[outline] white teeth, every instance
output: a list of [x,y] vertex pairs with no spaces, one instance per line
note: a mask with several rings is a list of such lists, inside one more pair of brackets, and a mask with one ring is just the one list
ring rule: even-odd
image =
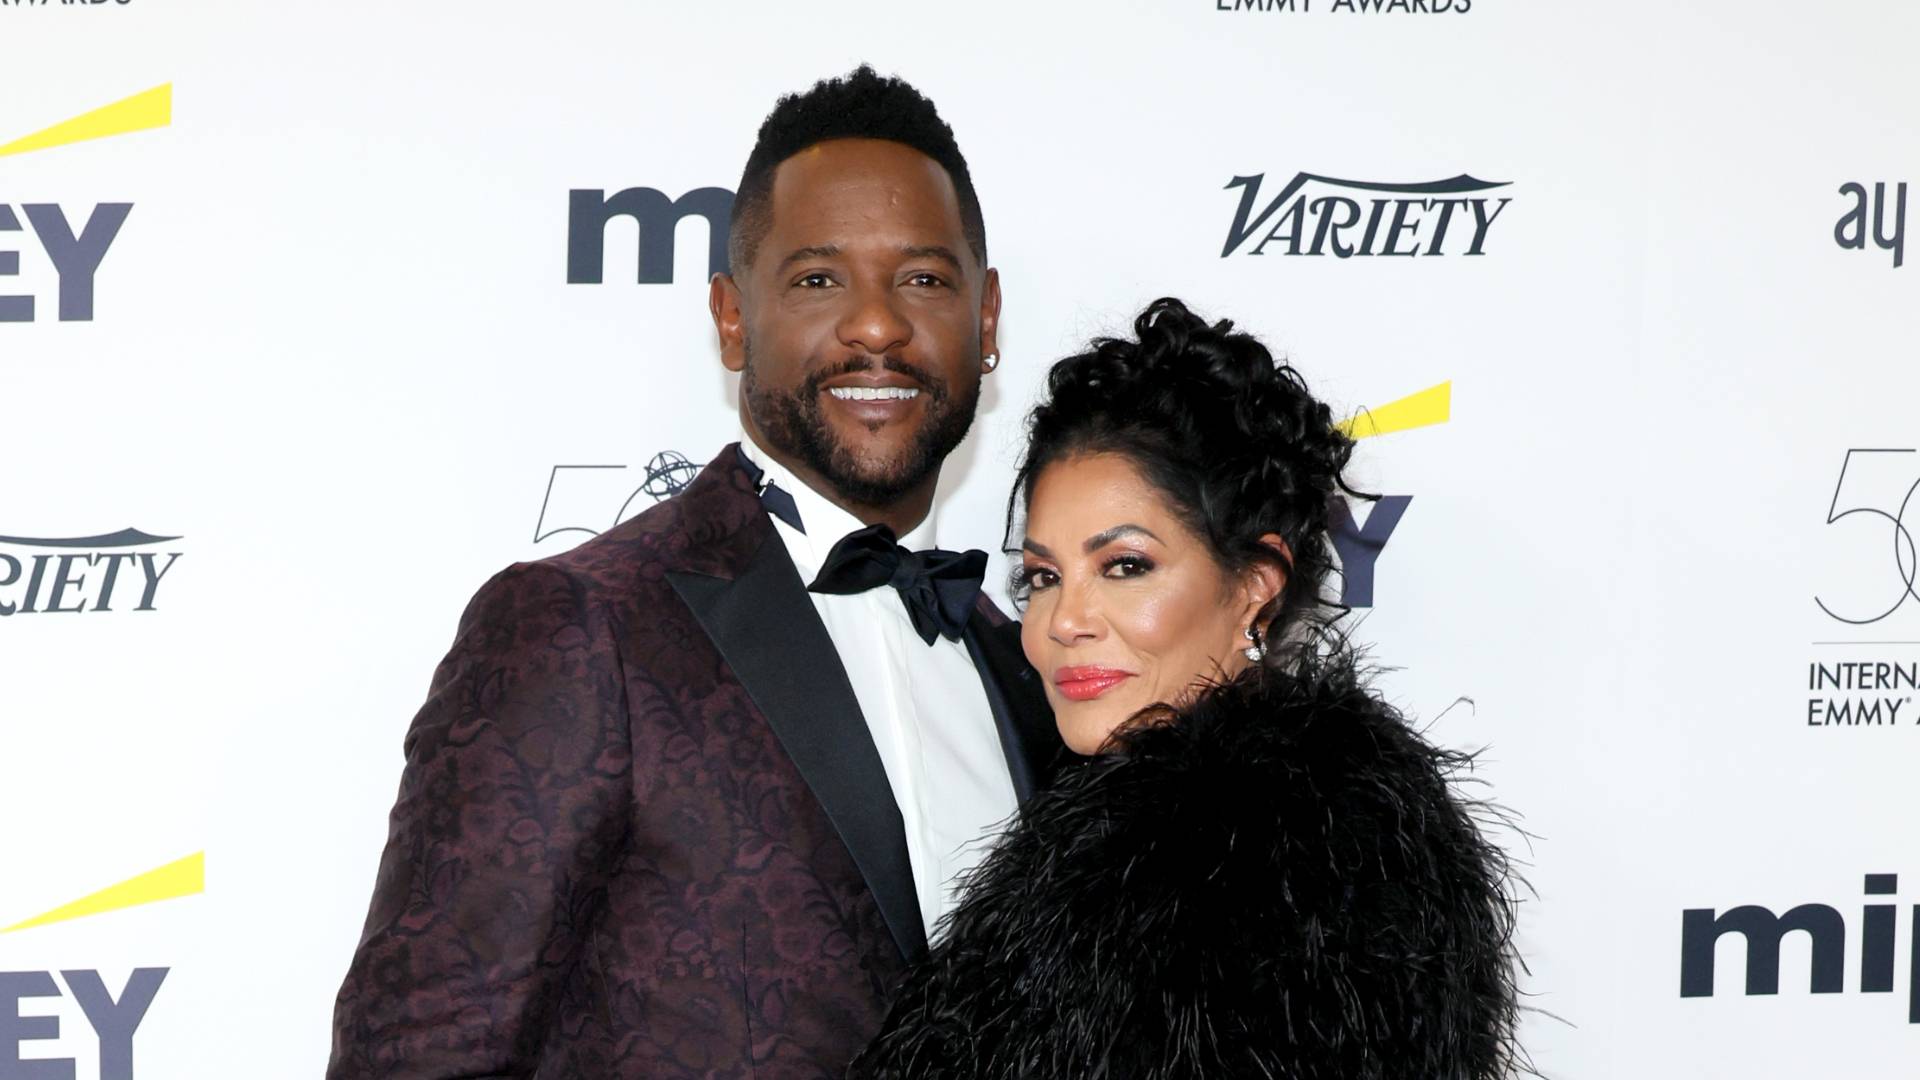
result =
[[830,387],[830,393],[838,399],[852,401],[909,400],[918,395],[919,389],[891,387]]

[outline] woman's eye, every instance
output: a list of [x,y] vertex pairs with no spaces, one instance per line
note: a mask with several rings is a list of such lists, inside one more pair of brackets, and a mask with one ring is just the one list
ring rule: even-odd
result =
[[1152,570],[1155,566],[1149,559],[1135,555],[1122,555],[1110,560],[1106,563],[1103,573],[1110,578],[1128,578],[1142,575]]
[[1058,576],[1053,570],[1043,567],[1022,567],[1015,572],[1015,585],[1017,589],[1029,591],[1049,588],[1058,583]]

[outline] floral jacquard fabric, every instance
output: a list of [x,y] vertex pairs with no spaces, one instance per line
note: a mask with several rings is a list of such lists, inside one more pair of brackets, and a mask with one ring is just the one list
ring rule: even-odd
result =
[[747,692],[667,579],[676,571],[727,575],[772,535],[759,504],[730,447],[685,492],[570,553],[503,571],[475,596],[405,741],[406,764],[365,930],[337,1000],[329,1080],[456,1077],[739,1078],[798,1080],[836,1076],[877,1028],[904,960],[851,854]]

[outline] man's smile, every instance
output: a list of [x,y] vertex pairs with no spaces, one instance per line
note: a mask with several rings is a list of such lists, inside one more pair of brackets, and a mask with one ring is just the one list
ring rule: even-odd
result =
[[828,389],[831,395],[843,401],[900,401],[911,400],[919,395],[919,389],[896,387],[834,387]]

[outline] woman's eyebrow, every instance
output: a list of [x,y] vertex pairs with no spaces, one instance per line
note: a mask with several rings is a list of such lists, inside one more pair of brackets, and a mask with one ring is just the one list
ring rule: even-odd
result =
[[1083,545],[1084,552],[1091,553],[1119,538],[1130,535],[1143,535],[1156,541],[1165,543],[1149,530],[1137,524],[1127,523],[1111,527],[1087,539]]

